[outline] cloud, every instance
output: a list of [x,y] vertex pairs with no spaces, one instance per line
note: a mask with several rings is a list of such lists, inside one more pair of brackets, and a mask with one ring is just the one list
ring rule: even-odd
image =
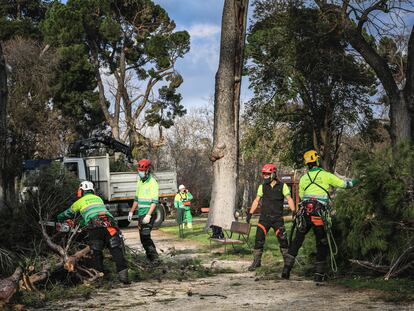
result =
[[220,29],[221,30],[219,25],[209,24],[194,24],[187,30],[190,34],[191,38],[205,38],[214,36],[220,33]]
[[187,57],[188,62],[187,64],[191,65],[191,69],[195,71],[207,71],[214,76],[216,69],[217,71],[219,56],[219,42],[194,42],[191,47],[190,53]]

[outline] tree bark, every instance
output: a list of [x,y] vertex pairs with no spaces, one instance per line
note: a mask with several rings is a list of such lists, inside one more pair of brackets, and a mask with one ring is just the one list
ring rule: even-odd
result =
[[7,98],[8,94],[7,85],[7,70],[4,56],[1,43],[0,44],[0,210],[5,206],[5,179],[4,181],[5,173],[6,149],[7,125]]
[[[346,33],[350,43],[356,49],[375,72],[381,82],[388,97],[390,106],[390,110],[389,114],[390,120],[390,134],[393,146],[405,141],[414,141],[413,122],[413,111],[409,109],[410,103],[406,100],[410,98],[410,82],[409,73],[407,70],[407,79],[404,89],[400,90],[385,59],[381,57],[369,43],[365,39],[360,33],[357,33],[355,29],[349,28],[354,26],[349,25]],[[408,70],[414,66],[409,63],[414,61],[413,57],[409,55]],[[410,37],[411,45],[413,40],[413,31]],[[413,97],[411,93],[411,101]]]
[[210,158],[213,162],[213,184],[207,228],[213,225],[229,229],[234,218],[234,213],[237,202],[238,162],[239,138],[239,109],[241,74],[243,62],[243,52],[245,29],[245,21],[248,4],[248,0],[225,0],[223,10],[219,67],[216,75],[215,88],[215,102],[213,144],[213,151]]
[[6,305],[17,290],[18,284],[19,286],[19,281],[23,273],[22,267],[18,267],[13,274],[9,277],[0,281],[0,309],[2,309]]

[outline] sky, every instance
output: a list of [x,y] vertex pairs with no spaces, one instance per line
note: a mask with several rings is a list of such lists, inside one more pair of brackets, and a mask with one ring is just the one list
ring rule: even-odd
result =
[[[223,8],[224,0],[152,0],[156,3],[162,6],[177,25],[176,30],[186,30],[190,33],[191,39],[191,47],[190,52],[177,62],[176,68],[184,78],[184,82],[179,90],[183,97],[183,105],[187,108],[204,107],[209,104],[213,105],[214,89],[214,79],[218,66],[219,56],[221,17]],[[242,83],[241,98],[242,105],[252,97],[252,93],[248,88],[249,81],[247,77],[243,77]],[[406,15],[406,25],[411,26],[414,22],[414,16]],[[251,15],[253,8],[249,7],[249,15]]]
[[[156,3],[162,6],[176,23],[176,30],[187,30],[191,38],[191,44],[190,51],[181,59],[177,61],[176,68],[183,77],[184,83],[180,86],[179,91],[183,97],[183,105],[187,108],[205,107],[207,105],[213,105],[215,75],[218,68],[220,41],[221,19],[224,1],[220,0],[153,0]],[[251,97],[251,93],[248,89],[246,79],[242,82],[241,101],[245,102]]]

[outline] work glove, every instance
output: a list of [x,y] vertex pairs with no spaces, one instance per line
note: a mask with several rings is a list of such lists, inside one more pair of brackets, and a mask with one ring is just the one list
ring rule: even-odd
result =
[[127,217],[128,221],[132,221],[133,213],[131,212],[128,213],[128,219]]
[[250,222],[252,215],[251,213],[247,213],[246,218],[246,222],[249,223],[250,223]]
[[353,179],[351,180],[352,184],[353,187],[357,186],[360,182],[358,179]]
[[142,224],[147,224],[149,223],[151,219],[151,215],[147,214],[142,220]]

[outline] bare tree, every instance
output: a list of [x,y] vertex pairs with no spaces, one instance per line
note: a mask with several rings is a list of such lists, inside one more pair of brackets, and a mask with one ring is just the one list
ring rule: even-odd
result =
[[342,29],[345,37],[351,45],[365,60],[375,72],[382,85],[387,96],[390,108],[389,112],[391,125],[390,132],[393,145],[406,140],[414,141],[414,26],[410,26],[411,29],[406,53],[407,63],[405,67],[405,77],[401,83],[401,74],[396,76],[386,58],[381,54],[372,41],[372,37],[383,37],[392,36],[403,27],[406,27],[404,13],[414,13],[412,0],[399,1],[395,0],[367,0],[361,1],[343,0],[341,4],[336,1],[320,0],[315,0],[315,2],[326,16],[332,23],[335,28]]
[[229,229],[234,218],[234,212],[237,202],[237,193],[239,157],[239,131],[240,89],[244,42],[248,4],[248,0],[226,0],[224,4],[222,20],[220,56],[219,67],[216,75],[215,94],[214,131],[213,150],[210,158],[213,163],[213,182],[209,216],[207,227],[214,225]]

